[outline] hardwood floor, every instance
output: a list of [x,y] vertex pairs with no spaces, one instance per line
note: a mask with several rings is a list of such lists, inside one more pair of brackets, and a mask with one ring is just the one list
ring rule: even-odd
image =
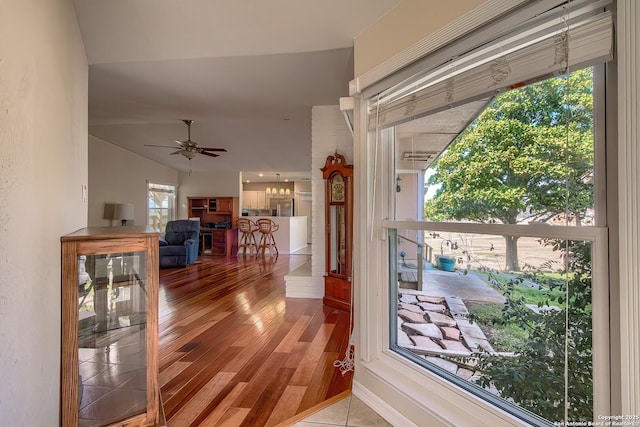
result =
[[165,416],[170,427],[193,426],[275,426],[350,388],[352,379],[352,371],[343,376],[333,365],[334,361],[343,359],[349,338],[349,313],[323,306],[321,300],[285,298],[284,275],[308,261],[309,255],[281,255],[277,257],[242,257],[237,258],[201,257],[198,262],[183,269],[161,269],[160,274],[160,384]]

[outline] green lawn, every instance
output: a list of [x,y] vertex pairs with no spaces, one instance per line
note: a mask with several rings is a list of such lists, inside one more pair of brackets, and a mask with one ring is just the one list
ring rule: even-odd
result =
[[[524,304],[543,305],[557,305],[564,308],[564,304],[558,303],[557,298],[562,296],[562,292],[557,286],[550,290],[547,286],[552,283],[558,283],[562,279],[561,275],[554,273],[539,275],[534,279],[524,273],[512,273],[506,274],[481,271],[473,271],[480,277],[501,293],[510,292],[513,300],[521,300]],[[467,302],[467,307],[474,320],[480,326],[496,351],[505,352],[516,352],[528,343],[528,333],[516,323],[502,324],[496,321],[503,318],[503,304]],[[541,283],[544,288],[540,289],[525,285],[523,281]]]
[[527,343],[528,333],[515,324],[510,324],[504,325],[494,323],[494,319],[502,318],[502,304],[470,302],[466,302],[467,308],[469,312],[473,317],[473,321],[477,323],[495,350],[499,352],[517,352]]
[[[472,271],[504,295],[505,290],[511,291],[513,300],[523,298],[525,304],[544,305],[557,305],[562,307],[565,305],[557,303],[557,298],[562,296],[563,292],[560,287],[554,287],[550,289],[546,286],[550,283],[560,284],[564,279],[560,274],[552,273],[539,274],[536,279],[531,279],[527,274],[521,273],[511,273],[507,275],[499,273],[491,273],[484,271]],[[537,283],[544,287],[544,289],[537,289],[518,282],[519,280]]]

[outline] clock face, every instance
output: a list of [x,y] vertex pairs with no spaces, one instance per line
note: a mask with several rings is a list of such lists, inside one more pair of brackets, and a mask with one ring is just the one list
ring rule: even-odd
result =
[[331,181],[331,202],[345,202],[345,186],[343,178],[341,175],[335,175]]

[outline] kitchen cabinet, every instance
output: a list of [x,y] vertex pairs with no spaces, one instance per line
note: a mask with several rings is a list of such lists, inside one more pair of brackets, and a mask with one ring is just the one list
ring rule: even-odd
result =
[[258,209],[267,209],[266,202],[266,196],[265,191],[243,191],[243,209],[249,209],[253,210]]

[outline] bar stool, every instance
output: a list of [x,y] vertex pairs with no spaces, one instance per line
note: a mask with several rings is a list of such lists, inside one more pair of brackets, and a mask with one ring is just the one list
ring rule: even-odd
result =
[[256,223],[258,230],[261,234],[260,241],[258,245],[258,254],[261,250],[264,255],[267,248],[269,249],[270,254],[273,254],[273,249],[275,249],[276,255],[278,255],[278,251],[273,234],[273,233],[279,229],[279,225],[272,220],[267,218],[261,218],[256,221]]
[[248,247],[249,249],[249,254],[250,256],[254,248],[257,256],[258,250],[258,246],[255,237],[253,233],[259,229],[254,222],[248,219],[244,218],[237,218],[237,224],[240,235],[238,246],[238,253],[239,255],[241,248],[245,256]]

